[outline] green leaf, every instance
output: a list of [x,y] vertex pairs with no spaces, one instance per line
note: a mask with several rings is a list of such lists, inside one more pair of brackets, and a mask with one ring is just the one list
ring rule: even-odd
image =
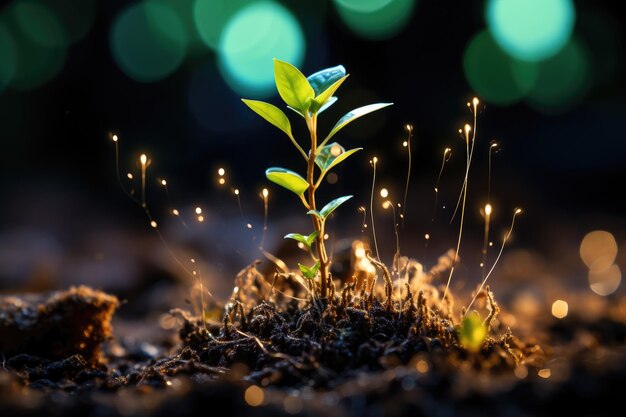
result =
[[307,99],[315,97],[315,92],[303,74],[294,66],[286,62],[274,58],[274,72],[276,84],[279,94],[286,104],[304,113],[308,110]]
[[341,78],[334,83],[324,91],[313,99],[310,108],[310,112],[314,113],[318,112],[321,108],[329,99],[333,97],[333,95],[341,85],[346,79],[349,75],[345,75],[345,76]]
[[346,151],[342,146],[335,142],[331,144],[326,145],[321,149],[316,157],[315,162],[322,172],[326,172],[331,169],[335,166],[340,163],[354,153],[363,149],[361,148],[357,148]]
[[243,102],[251,109],[270,123],[281,130],[291,138],[293,139],[290,122],[286,115],[277,107],[269,103],[255,100],[242,99]]
[[309,267],[306,266],[298,262],[298,266],[305,278],[310,279],[314,279],[318,272],[320,267],[320,263],[318,260],[313,266]]
[[330,87],[334,83],[342,77],[346,76],[346,72],[345,68],[341,65],[332,67],[321,70],[307,77],[307,79],[314,91],[316,96],[320,94]]
[[290,233],[288,234],[283,238],[288,239],[292,239],[297,241],[305,245],[310,249],[311,245],[319,234],[319,231],[316,231],[307,236],[302,235],[297,233]]
[[315,210],[309,210],[306,214],[310,215],[314,215],[321,220],[325,220],[322,216],[319,211]]
[[338,99],[337,97],[330,97],[332,98],[328,99],[326,103],[319,109],[318,114],[320,114],[335,103]]
[[337,198],[333,200],[324,206],[319,212],[320,216],[324,219],[325,219],[337,208],[342,204],[353,197],[352,195],[348,195],[350,196],[345,196]]
[[266,170],[266,177],[271,181],[291,191],[300,196],[308,189],[309,185],[306,180],[296,173],[284,168],[274,167]]
[[466,349],[473,352],[479,351],[488,334],[488,330],[482,319],[480,317],[478,313],[474,311],[465,316],[458,331],[460,344]]
[[340,119],[334,126],[329,134],[320,145],[321,146],[325,145],[328,141],[331,138],[340,130],[347,125],[359,118],[363,116],[373,112],[389,106],[394,103],[375,103],[377,104],[372,104],[355,109],[349,112]]

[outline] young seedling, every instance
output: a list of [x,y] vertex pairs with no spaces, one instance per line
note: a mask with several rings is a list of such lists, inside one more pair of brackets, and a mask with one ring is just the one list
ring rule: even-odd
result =
[[315,73],[307,78],[294,66],[286,62],[274,59],[274,74],[278,93],[288,107],[304,119],[310,135],[309,149],[307,153],[293,135],[290,122],[284,112],[274,105],[260,101],[243,99],[244,103],[267,121],[285,133],[306,162],[306,178],[295,172],[284,168],[273,167],[266,170],[266,178],[296,194],[312,219],[313,231],[310,235],[291,233],[284,237],[296,240],[308,249],[314,263],[310,266],[299,264],[299,269],[305,278],[314,281],[318,279],[319,297],[323,299],[327,298],[330,280],[329,271],[330,261],[324,245],[325,224],[331,213],[353,196],[344,196],[334,199],[318,210],[316,199],[316,192],[326,174],[333,168],[363,148],[346,150],[339,143],[328,143],[340,130],[360,117],[388,106],[393,103],[377,103],[358,108],[349,112],[338,121],[323,140],[319,141],[317,129],[318,116],[338,100],[334,95],[348,76],[343,66],[328,68]]

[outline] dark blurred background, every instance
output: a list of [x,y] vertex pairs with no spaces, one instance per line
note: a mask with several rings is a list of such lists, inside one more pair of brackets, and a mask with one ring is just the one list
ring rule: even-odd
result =
[[[625,16],[618,1],[525,0],[464,1],[388,0],[279,1],[275,0],[15,0],[0,5],[0,184],[3,198],[0,207],[0,289],[46,287],[83,282],[114,289],[138,274],[147,277],[181,273],[170,261],[141,210],[118,188],[112,134],[119,135],[121,180],[125,188],[139,190],[139,155],[145,151],[152,162],[148,170],[147,200],[164,236],[187,265],[187,256],[206,259],[207,274],[232,274],[257,256],[263,222],[262,187],[269,187],[269,226],[265,248],[278,251],[283,233],[306,230],[308,223],[289,194],[267,183],[262,172],[272,164],[302,171],[297,155],[282,134],[252,113],[239,100],[241,96],[279,103],[272,81],[272,57],[291,61],[306,74],[342,63],[351,75],[339,92],[339,101],[322,116],[321,129],[327,129],[349,109],[377,101],[393,101],[396,105],[354,123],[335,138],[345,146],[366,148],[337,170],[338,182],[324,186],[323,200],[343,193],[356,195],[340,212],[331,231],[338,237],[361,237],[362,216],[357,207],[369,204],[372,155],[379,157],[378,187],[388,187],[392,201],[402,203],[407,170],[406,123],[414,125],[411,181],[401,242],[405,252],[431,265],[439,254],[456,244],[457,223],[448,225],[461,185],[465,161],[464,144],[456,131],[473,117],[465,104],[475,96],[480,98],[477,142],[470,182],[466,243],[460,255],[469,260],[466,272],[471,275],[480,259],[483,226],[480,210],[487,201],[489,143],[497,139],[500,151],[492,155],[491,200],[494,207],[492,259],[516,206],[525,208],[511,242],[559,265],[572,265],[564,272],[558,268],[547,275],[587,282],[587,271],[578,255],[578,245],[588,231],[609,230],[624,255],[626,230],[624,214],[626,79],[624,68]],[[393,221],[377,199],[376,219],[384,257],[389,260],[395,249]],[[440,183],[439,206],[433,219],[434,187],[445,147],[453,148]],[[184,227],[167,212],[178,207],[190,228]],[[200,225],[193,209],[202,206],[206,220]],[[240,217],[234,188],[239,190],[244,217]],[[225,184],[218,184],[220,166],[226,169]],[[158,181],[166,178],[171,200]],[[303,126],[294,130],[305,141]]]

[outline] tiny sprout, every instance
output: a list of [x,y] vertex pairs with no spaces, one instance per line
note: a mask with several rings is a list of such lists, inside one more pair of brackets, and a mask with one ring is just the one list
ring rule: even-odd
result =
[[[382,103],[372,104],[355,109],[342,116],[322,140],[318,142],[318,116],[336,101],[335,93],[348,76],[343,66],[328,68],[306,77],[294,66],[286,62],[274,59],[274,74],[278,93],[288,107],[303,118],[309,131],[310,143],[308,152],[304,150],[292,133],[291,122],[281,109],[271,104],[255,100],[242,99],[249,108],[285,134],[306,162],[306,178],[295,172],[287,169],[274,167],[266,170],[267,179],[297,195],[310,216],[313,224],[313,233],[307,236],[293,233],[286,236],[308,246],[315,264],[309,267],[299,263],[300,271],[305,278],[313,280],[319,276],[319,286],[312,286],[319,289],[321,298],[325,299],[328,294],[330,261],[325,248],[324,239],[327,235],[324,231],[326,222],[331,213],[352,196],[337,197],[319,210],[316,203],[316,192],[331,169],[362,148],[346,150],[338,143],[328,143],[340,130],[359,118],[388,106],[393,103]],[[262,191],[265,200],[269,194],[266,189]],[[319,173],[316,177],[316,165]]]
[[486,338],[488,333],[487,327],[478,313],[474,311],[468,314],[464,317],[461,325],[458,331],[460,344],[466,349],[471,352],[478,352]]

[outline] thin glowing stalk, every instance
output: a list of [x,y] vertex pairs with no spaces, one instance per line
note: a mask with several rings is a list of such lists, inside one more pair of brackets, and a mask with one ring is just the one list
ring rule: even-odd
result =
[[492,266],[487,274],[483,280],[478,290],[475,294],[472,300],[466,310],[466,315],[469,311],[478,296],[484,287],[488,279],[491,275],[499,261],[502,254],[505,246],[512,233],[514,227],[516,216],[522,213],[522,209],[516,208],[513,214],[511,225],[508,232],[504,237],[502,245],[498,254]]
[[[477,119],[477,106],[479,102],[475,96],[472,101],[473,107],[473,136],[470,150],[466,154],[466,171],[463,184],[457,202],[455,209],[451,218],[450,223],[454,220],[458,211],[461,202],[461,198],[467,187],[467,183],[469,176],[469,172],[474,149],[474,140],[476,133]],[[472,108],[469,103],[467,103],[468,107]],[[462,133],[461,129],[458,133]]]
[[408,123],[405,127],[408,134],[408,139],[402,144],[407,147],[408,153],[408,167],[406,181],[405,189],[402,207],[400,212],[400,216],[402,225],[402,228],[404,228],[404,222],[406,207],[407,197],[408,193],[412,162],[411,141],[413,134],[413,126]]
[[489,149],[488,158],[488,176],[487,203],[491,202],[490,198],[491,184],[492,161],[492,153],[493,151],[497,151],[498,146],[499,146],[497,142],[492,142],[490,145]]
[[444,150],[441,167],[440,168],[436,183],[434,190],[435,192],[435,196],[433,214],[431,218],[431,222],[434,222],[438,205],[439,186],[440,182],[444,169],[445,165],[449,160],[451,156],[451,149],[446,147]]
[[263,232],[261,241],[260,246],[261,249],[263,249],[267,230],[268,228],[267,222],[268,218],[268,199],[269,193],[268,189],[264,188],[262,191],[262,196],[264,204],[264,215]]
[[398,226],[395,209],[393,204],[389,199],[383,203],[383,208],[391,208],[393,215],[394,229],[396,241],[396,252],[394,258],[395,260],[393,268],[393,272],[399,273],[400,244],[399,235]]
[[146,168],[148,160],[147,161],[147,157],[145,154],[141,154],[140,158],[141,172],[141,203],[142,207],[146,206],[145,194],[146,172]]
[[[442,299],[445,300],[458,259],[462,237],[464,222],[464,217],[466,205],[468,186],[469,171],[471,163],[471,158],[474,147],[476,135],[476,109],[478,102],[478,98],[473,98],[474,108],[474,124],[473,128],[466,124],[464,129],[466,145],[467,163],[464,184],[462,192],[462,197],[461,215],[458,238],[457,244],[454,257]],[[470,137],[469,132],[472,131],[471,142],[471,147],[470,144]]]
[[362,225],[361,232],[364,233],[366,228],[367,228],[366,219],[367,215],[367,211],[365,207],[366,206],[362,206],[357,209],[363,213]]
[[371,192],[370,205],[370,212],[372,227],[373,238],[376,252],[377,259],[380,260],[379,252],[376,235],[374,217],[374,207],[373,203],[376,177],[376,166],[378,158],[374,156],[371,162],[373,167],[373,175]]
[[488,245],[489,235],[490,219],[492,211],[492,207],[491,204],[487,203],[484,208],[485,223],[484,228],[484,238],[482,252],[482,260],[481,264],[482,272],[482,277],[485,278],[486,264],[486,258]]

